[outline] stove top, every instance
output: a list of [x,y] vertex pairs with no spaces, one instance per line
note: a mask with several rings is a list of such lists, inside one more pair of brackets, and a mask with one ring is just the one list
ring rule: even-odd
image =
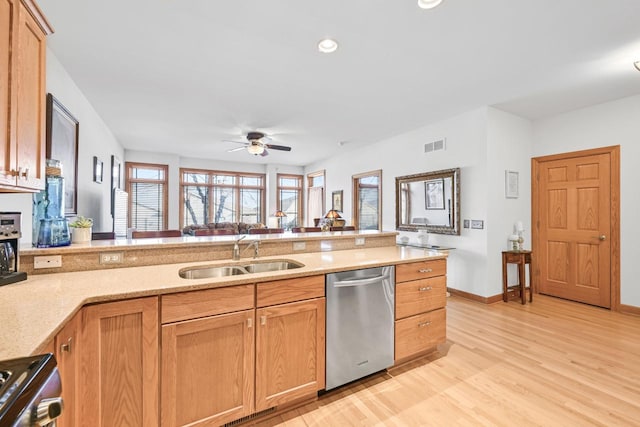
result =
[[9,360],[0,362],[0,426],[19,426],[46,425],[47,420],[52,421],[60,415],[62,408],[60,379],[55,359],[51,353],[42,355]]

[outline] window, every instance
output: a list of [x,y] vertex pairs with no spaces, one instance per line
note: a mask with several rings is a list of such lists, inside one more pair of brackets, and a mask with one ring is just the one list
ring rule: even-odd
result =
[[141,231],[154,231],[167,229],[167,216],[168,195],[167,191],[168,181],[168,166],[166,165],[126,162],[126,188],[128,193],[129,207],[129,215],[128,220],[129,226]]
[[282,211],[288,216],[281,218],[281,228],[290,229],[294,227],[302,225],[302,188],[303,176],[297,175],[277,174],[277,209]]
[[315,226],[314,219],[319,219],[324,217],[325,211],[324,188],[325,182],[325,170],[307,174],[308,195],[307,200],[307,226]]
[[379,170],[353,176],[354,200],[354,215],[356,228],[359,230],[380,230],[381,218],[381,191],[382,171]]
[[242,222],[251,224],[262,222],[265,217],[264,206],[264,189],[265,175],[261,174],[185,169],[180,168],[181,180],[180,184],[181,204],[181,228],[193,224],[202,224],[226,222]]

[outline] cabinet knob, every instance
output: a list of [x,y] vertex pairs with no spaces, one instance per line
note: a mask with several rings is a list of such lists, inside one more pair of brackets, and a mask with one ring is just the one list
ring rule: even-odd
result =
[[418,327],[425,327],[431,324],[430,320],[425,322],[420,323],[419,322]]
[[63,344],[61,344],[60,348],[61,352],[66,352],[71,353],[72,349],[72,337],[68,338],[67,342]]
[[260,317],[260,321],[261,325],[266,325],[266,315],[265,317],[264,315]]
[[599,238],[600,241],[605,241],[606,239],[606,235],[602,234],[604,235],[600,235]]
[[433,269],[429,268],[425,269],[420,269],[419,272],[422,273],[429,273],[433,271]]
[[248,328],[252,328],[253,320],[252,318],[248,318],[247,320],[247,324]]
[[431,285],[426,287],[421,287],[420,286],[419,291],[423,292],[421,291],[431,291],[432,289]]

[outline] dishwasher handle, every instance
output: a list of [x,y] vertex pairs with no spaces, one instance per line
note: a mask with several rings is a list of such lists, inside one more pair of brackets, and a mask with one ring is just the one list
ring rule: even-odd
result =
[[389,277],[385,275],[384,275],[363,279],[349,280],[337,281],[333,283],[333,287],[338,288],[344,287],[348,287],[363,286],[373,284],[385,279]]

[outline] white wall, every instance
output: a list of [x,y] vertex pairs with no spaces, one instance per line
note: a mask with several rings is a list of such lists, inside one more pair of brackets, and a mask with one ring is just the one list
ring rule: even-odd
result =
[[[110,161],[111,155],[117,155],[121,160],[124,156],[124,150],[106,125],[60,63],[51,50],[47,49],[47,72],[46,79],[47,91],[53,94],[74,116],[79,122],[78,177],[78,214],[94,218],[94,231],[110,231],[112,227],[112,220],[110,212]],[[20,245],[30,246],[32,242],[31,226],[32,204],[32,194],[9,195],[0,193],[0,209],[8,211],[21,211],[23,215],[22,221],[23,237]],[[104,180],[101,184],[93,182],[93,156],[97,156],[105,165]]]
[[640,307],[640,288],[637,284],[636,270],[633,266],[636,260],[636,254],[640,255],[638,244],[640,240],[640,229],[635,222],[640,211],[640,201],[638,187],[640,180],[640,168],[636,162],[640,157],[640,144],[637,139],[640,134],[640,95],[638,95],[570,112],[534,122],[533,156],[541,156],[620,144],[621,150],[620,178],[621,182],[621,303]]
[[[525,229],[525,248],[531,248],[531,182],[530,162],[532,147],[532,124],[529,120],[492,108],[488,108],[488,152],[487,161],[488,179],[490,191],[487,196],[488,212],[487,218],[488,242],[487,240],[488,281],[487,296],[501,294],[502,290],[502,267],[501,252],[508,249],[507,239],[514,231],[515,221],[522,221]],[[518,172],[519,182],[519,197],[515,199],[505,197],[505,170]],[[515,265],[509,268],[510,283],[517,283],[517,269]]]
[[[352,201],[352,175],[382,168],[382,222],[384,230],[395,230],[395,177],[457,167],[461,167],[461,214],[462,218],[486,219],[487,211],[486,121],[488,109],[482,108],[381,141],[353,150],[348,150],[348,144],[340,155],[308,165],[305,169],[307,173],[326,169],[326,199],[327,207],[331,206],[331,192],[337,190],[344,190],[344,217],[351,223],[353,210]],[[479,295],[486,295],[486,230],[461,229],[461,236],[430,235],[430,243],[457,247],[450,257],[449,286]],[[423,144],[443,138],[447,139],[447,150],[426,155],[423,152]],[[417,243],[417,233],[401,232]]]

